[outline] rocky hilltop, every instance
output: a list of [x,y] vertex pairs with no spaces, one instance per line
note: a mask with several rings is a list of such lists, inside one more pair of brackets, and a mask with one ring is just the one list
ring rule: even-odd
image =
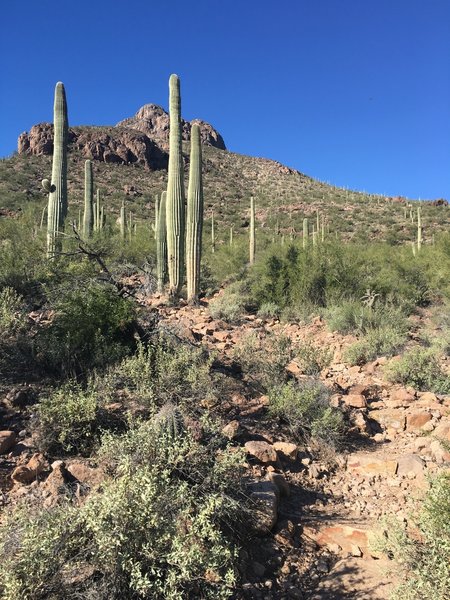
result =
[[[69,128],[69,144],[72,149],[76,149],[83,158],[109,163],[129,164],[136,163],[140,164],[151,170],[166,169],[168,160],[169,115],[163,108],[154,104],[145,104],[135,115],[120,122],[115,127],[96,127],[90,126]],[[28,155],[51,155],[53,151],[53,125],[49,123],[40,123],[32,127],[30,131],[22,133],[18,139],[18,153]],[[183,139],[188,141],[190,137],[191,126],[195,123],[199,124],[203,144],[222,149],[227,149],[222,136],[209,123],[196,119],[190,122],[182,120]]]

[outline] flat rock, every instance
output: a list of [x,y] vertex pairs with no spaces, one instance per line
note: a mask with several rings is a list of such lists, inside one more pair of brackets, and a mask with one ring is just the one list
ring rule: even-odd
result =
[[298,447],[296,444],[287,442],[279,442],[274,442],[273,447],[279,455],[283,458],[290,460],[296,460],[298,452]]
[[417,411],[406,416],[406,430],[410,431],[419,429],[429,421],[431,422],[432,416],[429,412],[423,411]]
[[249,496],[255,504],[253,512],[254,520],[253,526],[256,532],[265,535],[273,528],[277,521],[278,513],[278,502],[279,494],[276,485],[270,481],[256,481],[248,484],[248,490]]
[[250,441],[245,443],[245,451],[252,456],[262,463],[276,463],[278,456],[276,451],[274,447],[270,444],[264,441]]
[[369,454],[356,454],[349,455],[347,462],[347,470],[365,475],[374,475],[376,474],[389,476],[396,475],[398,464],[397,460],[386,458],[382,458]]
[[368,405],[365,398],[362,394],[352,393],[345,396],[343,396],[343,400],[346,405],[355,408],[364,408]]

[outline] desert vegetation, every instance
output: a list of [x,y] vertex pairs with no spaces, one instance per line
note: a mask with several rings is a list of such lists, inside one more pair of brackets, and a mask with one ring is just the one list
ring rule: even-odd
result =
[[[170,76],[170,142],[168,170],[146,171],[142,165],[97,163],[69,146],[65,86],[56,84],[51,180],[49,157],[16,155],[0,161],[0,355],[2,436],[0,440],[0,592],[5,600],[167,598],[310,598],[333,576],[337,561],[365,558],[402,566],[401,578],[392,582],[399,598],[448,599],[449,487],[445,469],[450,459],[450,242],[448,206],[400,201],[334,188],[269,161],[240,156],[200,143],[200,126],[192,124],[189,143],[182,140],[180,79]],[[369,526],[380,534],[376,550],[366,541]],[[138,191],[135,196],[120,192],[127,185]],[[314,532],[312,525],[325,522],[330,527]]]

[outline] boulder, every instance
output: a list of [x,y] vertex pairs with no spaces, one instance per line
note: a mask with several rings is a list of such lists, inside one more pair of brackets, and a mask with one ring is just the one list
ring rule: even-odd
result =
[[255,458],[260,462],[266,464],[276,463],[278,458],[277,453],[274,447],[270,444],[264,441],[250,441],[245,443],[245,448],[246,452]]
[[13,447],[16,442],[17,436],[15,432],[7,430],[3,430],[5,431],[0,431],[0,454],[4,454],[8,452]]

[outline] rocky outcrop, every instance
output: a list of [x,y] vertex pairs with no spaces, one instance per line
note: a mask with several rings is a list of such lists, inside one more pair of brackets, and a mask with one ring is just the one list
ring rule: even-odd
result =
[[[153,104],[146,104],[138,110],[136,114],[132,117],[119,122],[115,127],[124,127],[129,128],[143,132],[149,137],[159,143],[165,148],[168,147],[169,135],[169,114],[160,106]],[[182,139],[186,141],[190,140],[190,132],[193,124],[198,124],[200,128],[200,135],[202,144],[211,146],[225,150],[226,148],[224,141],[221,135],[208,123],[199,119],[195,119],[189,122],[182,119]]]
[[[76,149],[84,159],[90,159],[108,163],[121,163],[126,164],[139,163],[152,170],[163,169],[167,167],[168,159],[168,154],[146,135],[141,132],[126,128],[88,127],[69,128],[69,149]],[[42,123],[32,127],[29,133],[25,132],[20,135],[18,141],[18,154],[39,155],[51,155],[53,151],[53,125],[48,123]]]

